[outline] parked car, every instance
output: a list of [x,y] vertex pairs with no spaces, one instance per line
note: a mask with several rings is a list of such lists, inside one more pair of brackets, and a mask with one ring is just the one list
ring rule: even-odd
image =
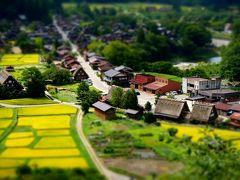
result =
[[84,80],[83,81],[90,85],[93,85],[92,81],[89,77],[88,79]]

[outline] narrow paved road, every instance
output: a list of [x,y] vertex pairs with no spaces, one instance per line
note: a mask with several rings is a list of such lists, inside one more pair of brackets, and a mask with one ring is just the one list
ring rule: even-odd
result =
[[[107,179],[112,180],[129,180],[131,179],[127,176],[121,175],[111,171],[107,169],[98,157],[85,136],[83,131],[82,124],[83,114],[80,108],[72,103],[61,103],[77,107],[79,110],[79,112],[76,125],[78,134],[89,154],[91,158],[95,164],[100,173],[107,177]],[[62,36],[63,40],[68,41],[70,44],[72,48],[72,52],[77,53],[78,57],[77,56],[78,60],[86,72],[93,83],[93,86],[98,89],[104,93],[107,93],[110,87],[97,76],[95,71],[90,67],[89,63],[85,61],[79,52],[77,46],[71,42],[67,36],[67,34],[59,27],[57,23],[56,18],[54,18],[53,23],[54,25]]]
[[[89,77],[92,81],[93,82],[93,86],[98,89],[104,93],[108,93],[110,87],[106,82],[102,81],[101,80],[97,75],[97,72],[92,69],[88,62],[85,61],[79,52],[77,46],[70,41],[68,37],[66,32],[63,31],[61,27],[57,24],[57,22],[56,18],[54,18],[53,23],[56,28],[61,35],[63,39],[64,40],[69,42],[72,48],[72,52],[76,53],[78,56],[78,60]],[[138,103],[142,106],[144,106],[148,100],[154,107],[155,96],[154,95],[143,92],[140,92],[140,94],[138,97]]]

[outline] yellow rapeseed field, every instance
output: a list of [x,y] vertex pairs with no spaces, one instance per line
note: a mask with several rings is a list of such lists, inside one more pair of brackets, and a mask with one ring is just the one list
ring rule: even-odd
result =
[[4,152],[0,155],[0,159],[1,157],[6,158],[29,158],[52,157],[67,157],[80,156],[80,154],[79,150],[75,148],[63,149],[37,149],[19,148],[7,148],[7,149],[3,151]]
[[28,137],[30,138],[23,138],[11,139],[7,139],[5,143],[5,146],[8,147],[24,147],[29,145],[33,142],[34,138],[32,137]]
[[59,136],[61,137],[42,137],[38,143],[36,144],[34,148],[72,148],[76,147],[76,145],[72,137],[70,136],[61,136],[63,137]]
[[1,159],[0,162],[0,168],[6,168],[17,167],[25,163],[25,160],[15,159]]
[[10,108],[0,108],[0,117],[1,119],[4,118],[8,118],[6,119],[11,118],[12,118],[13,114],[13,110]]
[[11,124],[12,120],[7,120],[3,119],[5,120],[1,119],[0,120],[0,128],[5,129],[6,128]]
[[38,136],[59,136],[66,135],[70,135],[70,131],[67,129],[58,129],[54,130],[50,129],[52,130],[38,130],[37,133]]
[[8,139],[17,138],[21,138],[32,137],[33,135],[33,133],[31,132],[12,132],[8,137]]
[[5,130],[0,129],[0,135],[2,135],[4,131]]
[[9,179],[9,177],[15,177],[16,175],[15,171],[17,171],[13,168],[9,169],[0,169],[0,179],[6,179],[4,178]]
[[73,114],[77,112],[77,108],[71,106],[65,105],[53,105],[49,106],[37,107],[23,108],[19,108],[18,111],[18,115],[21,116],[26,116],[45,115],[49,115],[66,114]]
[[70,128],[70,116],[66,115],[61,115],[57,116],[44,116],[20,117],[18,121],[18,126],[31,126],[35,129],[57,129],[66,128]]
[[88,165],[85,159],[80,157],[75,157],[73,158],[60,158],[42,159],[34,159],[30,160],[29,164],[30,166],[45,167],[63,168],[88,168]]
[[11,65],[12,66],[23,65],[34,64],[38,64],[40,61],[40,56],[37,54],[7,54],[3,56],[0,61],[0,66],[7,66]]
[[[180,137],[182,137],[184,134],[192,136],[192,140],[195,141],[196,141],[204,135],[200,132],[204,130],[204,128],[202,127],[200,127],[188,125],[182,125],[166,123],[162,123],[162,127],[165,128],[171,128],[169,127],[177,128],[178,130],[177,136]],[[228,140],[233,139],[240,139],[240,133],[235,131],[226,130],[214,129],[214,133],[218,135],[224,139]]]

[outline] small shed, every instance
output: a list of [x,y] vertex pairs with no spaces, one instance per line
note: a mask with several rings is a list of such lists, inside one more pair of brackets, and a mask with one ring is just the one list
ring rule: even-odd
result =
[[194,104],[190,119],[192,121],[197,121],[203,123],[210,123],[215,122],[216,118],[218,117],[216,109],[214,104],[209,104],[197,103],[195,104]]
[[127,109],[125,112],[128,117],[132,119],[139,119],[141,114],[141,112],[139,110]]
[[228,112],[229,112],[232,106],[231,104],[221,103],[223,102],[219,102],[215,104],[216,110],[217,110],[217,114],[223,116],[228,116]]
[[114,118],[115,116],[115,108],[111,106],[108,104],[98,101],[99,102],[94,103],[92,106],[94,107],[95,113],[97,116],[105,120],[109,120]]

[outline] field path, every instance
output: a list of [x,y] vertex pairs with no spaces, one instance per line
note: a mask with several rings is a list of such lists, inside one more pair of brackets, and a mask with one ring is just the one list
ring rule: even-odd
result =
[[[96,154],[94,150],[85,136],[83,130],[82,126],[83,124],[83,113],[79,107],[79,112],[78,114],[76,126],[77,126],[77,131],[81,140],[88,152],[100,173],[104,175],[110,180],[130,180],[130,177],[118,174],[111,171],[107,169],[101,161]],[[76,105],[75,107],[77,107]]]

